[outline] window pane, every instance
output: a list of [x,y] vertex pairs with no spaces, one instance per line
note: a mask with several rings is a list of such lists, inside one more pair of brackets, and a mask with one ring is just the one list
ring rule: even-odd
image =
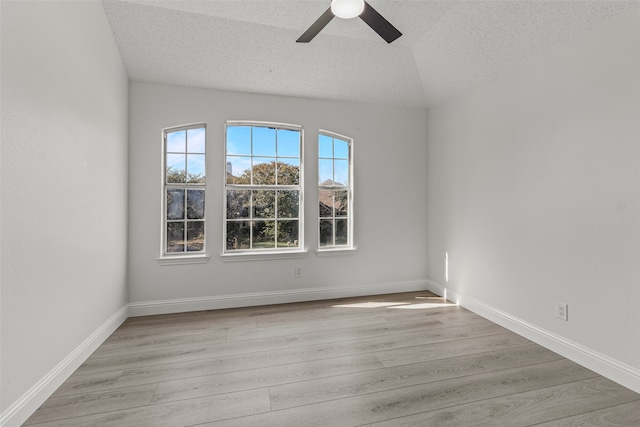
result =
[[186,178],[185,169],[185,158],[186,158],[184,154],[167,154],[166,175],[166,183],[184,183]]
[[256,190],[252,192],[253,194],[253,214],[255,218],[275,218],[275,190]]
[[166,217],[169,220],[177,220],[184,219],[184,206],[185,202],[184,197],[185,197],[184,190],[180,189],[171,189],[167,190],[166,207],[167,208]]
[[265,127],[253,127],[253,141],[252,154],[255,156],[276,156],[276,129]]
[[244,155],[251,155],[251,127],[247,126],[228,126],[226,138],[227,138],[226,150],[227,154]]
[[205,128],[198,128],[196,129],[191,129],[187,130],[187,151],[190,153],[205,153]]
[[275,248],[275,221],[253,221],[253,243],[252,248],[255,249]]
[[278,213],[278,218],[298,218],[299,214],[299,191],[293,190],[287,191],[280,190],[278,193],[278,207],[277,205]]
[[321,220],[319,225],[320,229],[319,238],[320,246],[329,246],[333,245],[333,220]]
[[227,219],[249,218],[250,210],[250,204],[251,190],[227,190]]
[[251,184],[251,157],[243,157],[227,156],[226,170],[227,184]]
[[349,148],[348,143],[349,142],[338,139],[334,139],[334,158],[347,159],[349,158]]
[[277,185],[299,185],[299,159],[279,159],[279,161],[277,164]]
[[227,222],[227,240],[226,244],[227,250],[243,250],[250,249],[250,222],[246,221],[234,221],[232,222]]
[[319,135],[319,151],[318,153],[320,158],[333,158],[333,138],[325,135]]
[[319,190],[319,217],[333,217],[333,190]]
[[319,174],[319,185],[333,186],[333,160],[319,159],[319,168],[318,172]]
[[286,220],[284,221],[277,221],[277,232],[278,236],[277,245],[279,247],[299,247],[298,238],[298,220]]
[[187,190],[187,219],[204,219],[205,205],[204,206],[205,198],[205,194],[204,190]]
[[275,185],[276,167],[276,163],[275,158],[254,158],[253,173],[253,185]]
[[277,129],[277,152],[278,156],[295,157],[300,157],[300,132],[292,130],[284,129]]
[[335,219],[335,245],[348,245],[348,223],[346,219]]
[[184,153],[186,150],[186,131],[182,130],[181,131],[171,132],[167,134],[167,144],[166,151],[176,153]]
[[334,180],[336,186],[348,186],[349,184],[348,160],[334,160]]
[[173,222],[171,223],[167,223],[167,252],[184,252],[184,222]]
[[203,221],[187,221],[187,251],[204,251],[204,234],[205,230]]
[[335,199],[334,203],[335,209],[335,217],[345,216],[349,215],[348,214],[348,191],[344,190],[335,190]]
[[187,182],[192,183],[205,183],[205,154],[188,154],[187,157]]

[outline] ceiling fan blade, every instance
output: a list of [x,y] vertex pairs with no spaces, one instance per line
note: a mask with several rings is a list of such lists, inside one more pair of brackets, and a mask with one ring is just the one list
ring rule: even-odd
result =
[[301,43],[308,43],[332,20],[334,16],[330,8],[329,8],[308,28],[299,38],[296,42]]
[[381,15],[371,6],[365,1],[365,7],[360,17],[366,23],[384,39],[387,43],[391,43],[403,34],[398,30]]

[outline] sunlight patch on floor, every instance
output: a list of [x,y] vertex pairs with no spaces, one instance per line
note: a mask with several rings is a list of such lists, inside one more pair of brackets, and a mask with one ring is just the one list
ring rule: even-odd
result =
[[[457,306],[457,304],[446,301],[443,297],[415,297],[415,299],[421,301],[417,303],[405,302],[366,302],[347,304],[334,305],[333,308],[381,308],[404,309],[424,309],[444,307]],[[422,302],[426,300],[432,300],[428,302]]]
[[365,302],[363,303],[358,303],[338,305],[332,306],[335,308],[374,308],[387,307],[410,304],[403,302]]
[[445,302],[446,303],[425,303],[411,304],[399,306],[390,307],[390,308],[399,309],[424,309],[444,307],[455,306],[457,305],[453,303],[449,303]]

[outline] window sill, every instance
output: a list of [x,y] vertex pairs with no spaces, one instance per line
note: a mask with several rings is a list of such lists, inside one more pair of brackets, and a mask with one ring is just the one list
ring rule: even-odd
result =
[[320,249],[316,250],[316,256],[321,257],[327,257],[334,256],[347,255],[354,254],[357,248],[353,247],[344,247],[342,248]]
[[158,258],[157,260],[159,264],[164,266],[169,265],[177,265],[196,264],[207,263],[210,257],[206,254],[199,254],[197,255],[171,256],[166,256]]
[[307,256],[307,250],[301,250],[299,251],[276,251],[252,253],[224,253],[220,255],[222,262],[234,262],[253,261],[268,260],[289,259],[302,258]]

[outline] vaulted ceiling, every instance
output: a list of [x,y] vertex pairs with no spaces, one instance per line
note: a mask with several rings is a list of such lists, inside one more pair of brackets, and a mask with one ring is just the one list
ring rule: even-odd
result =
[[468,90],[495,76],[510,70],[534,56],[589,30],[613,15],[623,13],[637,1],[491,1],[367,0],[371,5],[404,34],[390,45],[385,42],[360,19],[342,20],[335,17],[317,37],[307,44],[294,42],[330,5],[330,0],[242,0],[220,1],[103,0],[103,5],[130,80],[249,92],[414,107],[427,107]]

